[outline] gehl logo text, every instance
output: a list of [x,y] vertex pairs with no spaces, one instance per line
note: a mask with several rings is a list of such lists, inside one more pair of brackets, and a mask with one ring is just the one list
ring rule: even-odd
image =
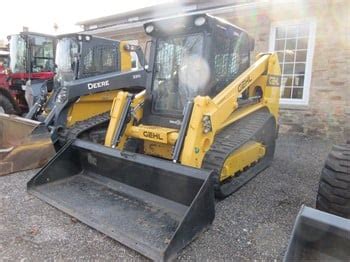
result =
[[109,86],[110,84],[109,85],[109,80],[105,80],[107,81],[103,81],[94,83],[88,83],[88,89],[90,90],[99,88]]
[[144,131],[143,133],[144,137],[148,137],[148,138],[160,140],[162,141],[163,139],[163,137],[162,139],[159,133],[155,133],[148,131]]
[[251,76],[249,76],[241,82],[238,87],[238,91],[240,92],[248,86],[252,81]]

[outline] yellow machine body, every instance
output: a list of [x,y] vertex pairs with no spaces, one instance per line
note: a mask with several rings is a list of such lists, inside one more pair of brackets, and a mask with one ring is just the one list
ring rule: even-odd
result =
[[[184,165],[199,168],[201,168],[204,157],[214,142],[215,136],[226,127],[243,118],[263,108],[267,108],[277,121],[278,117],[280,90],[279,86],[280,80],[280,69],[277,56],[276,54],[261,54],[257,56],[257,61],[242,74],[238,77],[214,98],[198,96],[194,99],[194,104],[192,113],[179,162]],[[144,153],[155,156],[167,159],[172,159],[172,150],[177,140],[179,134],[179,130],[163,127],[140,125],[132,125],[134,119],[128,123],[117,147],[122,150],[128,138],[136,138],[144,141]],[[245,146],[241,149],[233,153],[225,162],[220,179],[223,180],[231,176],[260,159],[265,153],[264,145],[257,143],[252,143]],[[106,146],[112,146],[112,139],[115,134],[127,97],[127,92],[120,92],[114,101],[111,112],[111,119],[107,133],[105,143]],[[240,108],[237,101],[240,95],[244,92],[248,92],[250,96],[254,96],[257,89],[261,89],[263,96],[258,103]],[[133,100],[132,106],[137,114],[134,118],[138,121],[142,118],[142,107],[141,105],[144,101],[144,91]],[[203,119],[210,119],[211,129],[208,133],[204,131]]]

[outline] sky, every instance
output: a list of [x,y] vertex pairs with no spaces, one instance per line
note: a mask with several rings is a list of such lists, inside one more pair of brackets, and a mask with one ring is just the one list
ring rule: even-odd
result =
[[[124,1],[102,0],[95,1],[83,0],[12,0],[8,1],[2,1],[1,5],[1,9],[6,11],[1,12],[0,35],[0,40],[6,39],[7,35],[19,33],[25,25],[30,31],[51,34],[60,34],[81,31],[80,27],[76,25],[77,22],[105,16],[153,5],[172,1],[170,0],[128,0]],[[54,30],[54,24],[58,24],[58,29]]]

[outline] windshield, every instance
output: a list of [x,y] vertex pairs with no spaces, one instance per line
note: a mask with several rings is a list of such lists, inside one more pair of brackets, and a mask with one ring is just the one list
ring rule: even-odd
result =
[[13,73],[24,72],[26,72],[26,43],[24,39],[19,35],[12,35],[10,39],[10,68]]
[[75,57],[78,53],[78,45],[76,41],[70,38],[63,38],[58,41],[56,51],[56,58],[55,62],[57,66],[57,77],[64,81],[70,81],[75,79],[75,75],[74,71],[75,67]]
[[8,55],[2,55],[0,50],[0,66],[6,68],[8,67],[8,63],[9,59]]
[[106,74],[104,73],[114,72],[118,70],[118,58],[119,54],[116,45],[112,44],[94,44],[92,43],[83,48],[81,59],[81,77],[83,78],[92,76],[97,75]]
[[203,50],[203,34],[194,34],[196,35],[179,36],[165,39],[161,39],[157,41],[156,57],[154,70],[155,72],[153,82],[153,111],[161,113],[181,114],[187,102],[203,92],[207,84],[209,72],[208,66],[202,56]]
[[[42,72],[53,72],[54,68],[53,58],[54,59],[53,53],[54,47],[54,43],[53,39],[47,37],[41,36],[28,35],[28,39],[30,40],[31,44],[31,72],[35,73]],[[10,41],[10,68],[12,72],[16,73],[20,72],[27,73],[27,41],[20,35],[12,35]]]
[[51,38],[43,36],[28,36],[31,40],[32,46],[32,72],[36,73],[41,72],[53,72],[54,70],[54,40]]

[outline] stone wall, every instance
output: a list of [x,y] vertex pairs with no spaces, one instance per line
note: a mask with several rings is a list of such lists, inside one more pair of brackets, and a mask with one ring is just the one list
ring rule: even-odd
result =
[[288,6],[262,10],[242,12],[235,14],[226,14],[222,16],[247,30],[256,40],[255,53],[269,51],[269,42],[271,23],[279,21],[309,18],[315,19],[316,23],[316,34],[312,70],[309,103],[307,106],[285,106],[281,105],[281,115],[280,120],[281,128],[281,132],[297,132],[312,136],[321,136],[336,142],[344,141],[346,138],[350,139],[350,17],[350,1],[345,0],[325,1],[311,1],[307,4],[300,1],[294,4]]
[[[310,18],[316,19],[316,35],[313,60],[309,102],[307,106],[281,106],[280,116],[281,132],[303,133],[310,136],[321,136],[336,142],[350,138],[350,13],[350,0],[310,0],[308,1],[297,1],[293,3],[274,5],[260,9],[239,10],[235,12],[215,15],[226,19],[248,31],[255,39],[255,52],[252,57],[252,61],[257,53],[269,51],[270,25],[274,22]],[[139,32],[134,35],[131,31],[125,37],[129,39],[140,39],[140,45],[145,41],[144,35]]]

